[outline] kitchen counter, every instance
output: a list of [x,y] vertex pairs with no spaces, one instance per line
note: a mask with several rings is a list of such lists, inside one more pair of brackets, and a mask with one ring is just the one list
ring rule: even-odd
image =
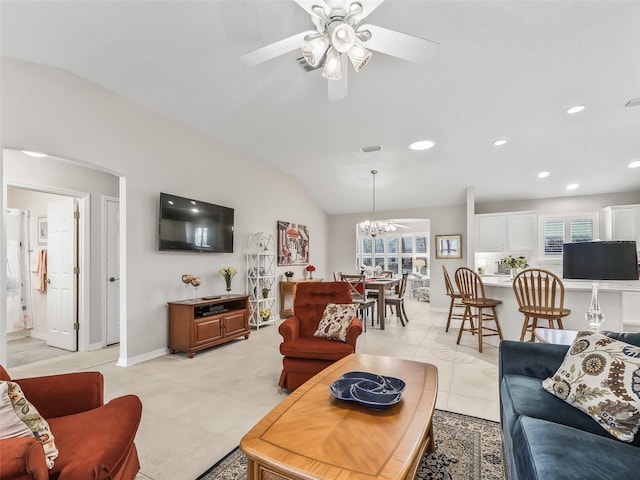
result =
[[[524,315],[519,312],[517,303],[509,275],[483,275],[482,278],[485,288],[486,297],[503,301],[502,305],[498,307],[498,316],[504,339],[513,340],[519,340],[524,319]],[[640,281],[600,281],[599,286],[599,301],[601,309],[605,316],[605,320],[602,329],[620,332],[624,331],[623,320],[623,300],[628,292],[640,293]],[[587,280],[563,280],[565,288],[565,298],[564,307],[570,309],[572,313],[562,321],[564,328],[570,330],[589,330],[584,314],[590,306],[592,282]],[[497,346],[497,337],[490,337],[489,341]],[[540,321],[540,325],[546,326],[546,322]],[[490,341],[495,339],[495,343]]]

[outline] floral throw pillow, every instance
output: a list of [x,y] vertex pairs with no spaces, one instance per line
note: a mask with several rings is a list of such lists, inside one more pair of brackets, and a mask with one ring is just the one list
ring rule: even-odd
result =
[[3,381],[0,384],[0,439],[23,437],[33,437],[33,433],[18,417],[15,412],[8,394],[8,383]]
[[326,306],[314,336],[326,338],[346,342],[347,336],[347,330],[352,320],[356,315],[356,305],[352,304],[337,304],[329,303]]
[[543,386],[547,391],[589,415],[614,437],[624,442],[632,442],[640,426],[640,347],[616,340],[599,333],[580,332],[567,353],[562,364],[553,376],[543,381]]
[[8,386],[8,395],[14,410],[19,419],[32,431],[34,436],[39,440],[43,447],[45,455],[46,462],[49,469],[53,468],[54,462],[59,453],[54,443],[54,437],[50,430],[48,422],[40,415],[38,411],[25,397],[20,387],[16,382],[5,382]]

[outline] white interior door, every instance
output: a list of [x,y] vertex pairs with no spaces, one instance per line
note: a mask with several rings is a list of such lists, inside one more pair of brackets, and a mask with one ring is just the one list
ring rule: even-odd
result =
[[119,264],[119,200],[107,199],[105,204],[106,226],[106,273],[107,277],[106,288],[106,340],[108,346],[120,342],[120,329],[119,306],[120,299]]
[[75,271],[77,254],[76,211],[76,202],[74,197],[48,203],[47,288],[47,344],[56,347],[72,351],[77,351],[77,331],[74,327],[77,323],[77,275]]

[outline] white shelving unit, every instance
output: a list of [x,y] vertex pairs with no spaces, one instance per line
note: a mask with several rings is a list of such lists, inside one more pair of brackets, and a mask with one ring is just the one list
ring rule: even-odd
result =
[[[256,233],[249,236],[247,247],[247,293],[249,297],[249,325],[258,329],[262,326],[276,324],[277,314],[275,309],[276,303],[276,279],[275,275],[276,261],[276,247],[274,237],[268,233]],[[263,319],[259,313],[265,309],[270,309],[272,315],[267,319]],[[269,289],[267,295],[263,295],[263,289]]]

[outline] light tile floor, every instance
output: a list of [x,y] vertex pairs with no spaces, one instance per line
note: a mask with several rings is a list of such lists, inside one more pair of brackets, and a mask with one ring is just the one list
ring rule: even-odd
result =
[[[281,340],[276,326],[268,326],[252,332],[248,340],[242,339],[198,353],[192,360],[183,354],[167,355],[125,368],[116,366],[118,346],[92,352],[82,352],[8,369],[14,378],[84,370],[99,370],[105,375],[105,394],[108,399],[128,393],[138,394],[143,401],[143,417],[136,440],[142,467],[137,479],[172,480],[192,480],[238,444],[242,436],[270,410],[287,395],[276,386],[281,368],[281,357],[277,348]],[[446,313],[432,310],[429,304],[410,299],[406,307],[410,321],[404,329],[394,316],[388,315],[385,331],[370,327],[359,338],[356,351],[433,363],[439,368],[439,387],[437,408],[499,421],[499,406],[497,380],[497,344],[484,346],[482,354],[478,353],[476,338],[465,332],[460,345],[456,345],[457,323],[445,334]]]

